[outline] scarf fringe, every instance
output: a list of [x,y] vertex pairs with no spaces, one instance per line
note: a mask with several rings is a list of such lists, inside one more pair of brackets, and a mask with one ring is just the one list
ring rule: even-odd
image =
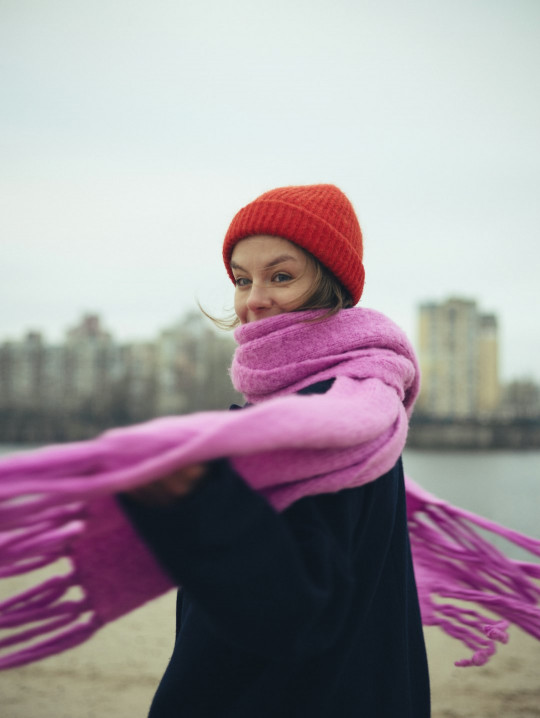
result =
[[[540,566],[533,563],[511,559],[480,535],[479,530],[502,538],[536,556],[540,556],[540,541],[523,535],[470,512],[453,506],[430,495],[407,477],[408,522],[423,623],[427,625],[437,625],[449,635],[465,644],[472,652],[472,656],[455,662],[459,667],[483,665],[496,651],[496,642],[505,643],[509,640],[507,630],[510,624],[515,624],[535,638],[540,639],[540,583]],[[481,612],[460,606],[461,602],[480,606]],[[449,599],[460,603],[442,603],[439,599]]]
[[0,631],[9,633],[0,639],[0,650],[4,655],[0,655],[0,670],[24,665],[50,656],[78,645],[85,641],[99,629],[100,623],[92,610],[86,595],[78,599],[66,599],[67,594],[72,590],[80,588],[76,572],[73,568],[69,573],[46,580],[34,587],[0,602]]
[[[3,511],[8,518],[13,504],[0,501],[0,577],[7,579],[26,574],[35,585],[22,591],[14,589],[12,595],[0,602],[0,670],[24,665],[53,655],[83,643],[105,624],[122,616],[174,587],[172,581],[163,571],[124,514],[113,497],[67,503],[65,495],[60,493],[55,497],[60,504],[52,509],[47,498],[43,512],[29,515],[25,521],[15,527],[8,520],[9,528],[3,526]],[[46,569],[48,577],[33,573],[37,569]]]
[[[45,580],[30,588],[0,602],[0,632],[9,634],[0,638],[0,669],[11,668],[39,660],[84,642],[99,628],[96,616],[81,622],[82,617],[92,611],[87,598],[68,599],[67,594],[74,589],[81,589],[73,567],[68,573]],[[17,529],[11,529],[9,520],[5,522],[0,533],[0,578],[10,578],[36,571],[69,557],[70,546],[73,540],[83,534],[85,525],[82,519],[82,504],[49,508],[28,514],[28,509],[32,502],[25,502],[21,506],[11,507],[17,515],[22,509],[26,514],[26,522],[17,521]],[[44,641],[35,640],[47,636]]]

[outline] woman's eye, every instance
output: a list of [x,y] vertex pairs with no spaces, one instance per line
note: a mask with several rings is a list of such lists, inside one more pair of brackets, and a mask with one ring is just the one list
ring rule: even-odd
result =
[[242,277],[238,277],[236,278],[235,279],[235,285],[239,287],[241,287],[246,286],[249,282],[248,278]]
[[279,283],[289,281],[292,277],[288,274],[280,272],[274,276],[274,281],[278,282]]

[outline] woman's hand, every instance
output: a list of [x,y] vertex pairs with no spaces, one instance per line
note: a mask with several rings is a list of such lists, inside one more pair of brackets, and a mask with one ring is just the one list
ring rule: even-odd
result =
[[129,491],[125,493],[136,501],[142,504],[157,506],[165,506],[177,499],[188,495],[207,474],[207,464],[194,464],[185,467],[167,476]]

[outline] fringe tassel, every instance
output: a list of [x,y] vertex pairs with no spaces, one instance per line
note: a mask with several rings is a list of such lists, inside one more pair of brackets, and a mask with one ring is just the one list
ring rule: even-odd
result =
[[[86,641],[99,627],[99,621],[92,611],[86,596],[76,599],[67,599],[66,594],[73,589],[80,588],[75,571],[71,569],[67,574],[44,580],[38,585],[8,598],[0,602],[0,630],[4,635],[0,639],[0,670],[23,665],[49,656]],[[28,573],[50,565],[63,558],[69,558],[70,543],[84,531],[84,522],[81,515],[82,504],[51,509],[47,508],[41,513],[34,514],[26,526],[11,530],[3,524],[0,534],[0,579]]]
[[[29,501],[0,501],[0,577],[13,577],[49,566],[49,577],[43,580],[29,574],[28,581],[34,580],[34,586],[0,601],[0,670],[30,663],[79,645],[90,637],[101,627],[173,588],[174,584],[157,563],[112,496],[76,503],[59,492],[55,497],[57,505],[50,504],[49,497],[34,497],[41,508],[35,513],[31,510],[24,520],[12,522],[11,509],[29,508]],[[70,568],[60,565],[60,560],[69,562]]]
[[[68,600],[64,597],[70,590],[78,586],[76,575],[73,570],[66,575],[50,579],[33,588],[0,602],[0,630],[11,632],[0,640],[0,652],[10,648],[11,651],[0,657],[0,669],[11,668],[39,660],[79,644],[86,640],[100,627],[96,616],[92,613],[86,597],[75,600]],[[45,636],[44,640],[14,651],[13,648]],[[85,620],[80,619],[90,612],[90,617]],[[62,631],[66,626],[70,627],[66,630]]]
[[88,622],[72,626],[69,630],[59,634],[52,638],[0,658],[0,670],[18,667],[43,659],[77,646],[89,639],[100,627],[92,618]]
[[[473,652],[471,657],[455,662],[456,666],[484,665],[496,651],[496,642],[506,643],[508,639],[507,627],[514,624],[540,640],[540,585],[533,579],[540,579],[540,565],[510,559],[480,535],[478,529],[500,536],[536,556],[540,556],[540,541],[523,535],[469,512],[453,506],[429,494],[407,477],[408,521],[422,616],[424,625],[437,625],[449,635],[461,641]],[[495,620],[487,614],[453,604],[440,602],[440,598],[475,604],[501,619]]]

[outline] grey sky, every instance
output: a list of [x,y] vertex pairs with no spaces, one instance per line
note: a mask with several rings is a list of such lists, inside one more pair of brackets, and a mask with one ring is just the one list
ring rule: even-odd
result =
[[266,189],[285,184],[334,182],[348,194],[357,210],[365,236],[366,289],[362,303],[390,314],[415,340],[417,303],[457,295],[477,299],[483,309],[497,313],[501,323],[503,377],[530,375],[540,380],[540,322],[537,315],[540,225],[540,4],[534,0],[420,1],[305,0],[159,1],[0,0],[0,239],[0,337],[18,337],[34,326],[55,340],[87,310],[99,311],[117,338],[150,337],[200,301],[216,313],[232,303],[232,288],[219,260],[222,237],[236,210]]

